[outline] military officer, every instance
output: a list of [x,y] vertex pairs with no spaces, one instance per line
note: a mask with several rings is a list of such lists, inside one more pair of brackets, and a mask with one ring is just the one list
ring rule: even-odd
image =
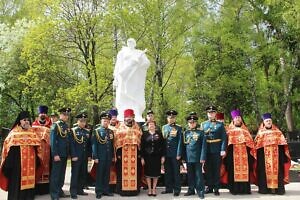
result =
[[185,159],[187,163],[188,186],[188,191],[183,195],[186,196],[195,195],[195,188],[200,199],[204,199],[204,191],[205,187],[204,182],[202,171],[202,166],[204,165],[206,158],[206,139],[204,136],[204,132],[198,128],[197,123],[198,118],[197,115],[190,115],[185,118],[188,123],[188,128],[183,134],[183,138],[185,153]]
[[174,122],[176,122],[177,111],[173,110],[168,110],[166,113],[167,117],[167,121],[168,123],[162,127],[162,132],[164,140],[165,138],[166,150],[165,160],[164,164],[165,172],[164,178],[165,176],[165,187],[166,185],[165,191],[162,192],[162,194],[170,193],[174,192],[174,196],[179,196],[181,190],[180,169],[180,162],[182,150],[182,127],[178,125]]
[[[146,114],[146,121],[142,126],[142,130],[143,132],[148,131],[148,123],[151,122],[155,122],[155,115],[153,111],[154,110],[148,110]],[[156,126],[156,130],[159,130],[160,132],[160,128],[157,124]]]
[[209,106],[206,108],[208,120],[202,123],[200,128],[203,130],[206,138],[207,146],[207,157],[205,165],[205,171],[207,188],[205,193],[213,193],[217,196],[221,194],[219,192],[220,182],[220,175],[221,157],[225,155],[226,146],[226,142],[227,138],[225,129],[223,123],[216,120],[216,112],[217,110],[215,106]]
[[89,131],[86,127],[87,121],[87,117],[88,117],[86,113],[81,113],[76,116],[77,120],[77,126],[73,127],[70,134],[71,166],[72,167],[71,172],[70,193],[72,199],[77,199],[77,195],[88,195],[88,193],[84,192],[83,188],[85,183],[87,172],[87,160],[91,158],[91,148],[89,140]]
[[62,108],[58,111],[60,113],[58,121],[52,124],[50,131],[50,137],[51,153],[52,165],[50,183],[50,191],[51,199],[54,200],[59,199],[59,197],[67,197],[70,195],[66,195],[63,191],[62,188],[64,184],[66,167],[68,155],[69,137],[68,138],[69,132],[69,128],[66,122],[67,122],[69,117],[69,113],[71,112],[71,108]]
[[94,161],[98,164],[96,171],[96,184],[95,188],[96,198],[100,199],[102,195],[111,196],[113,196],[113,194],[109,192],[109,188],[110,168],[112,163],[114,152],[113,144],[114,134],[112,130],[108,128],[110,123],[111,117],[110,113],[105,112],[100,115],[101,123],[101,125],[96,128],[94,133],[92,142],[93,152],[93,157]]

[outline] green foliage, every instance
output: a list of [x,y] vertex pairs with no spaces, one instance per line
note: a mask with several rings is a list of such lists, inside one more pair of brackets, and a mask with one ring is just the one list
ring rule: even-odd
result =
[[[92,118],[92,123],[97,123],[99,113],[113,106],[114,97],[112,87],[114,63],[117,53],[130,37],[136,38],[138,49],[146,49],[151,65],[147,73],[146,92],[147,109],[153,109],[160,124],[165,123],[165,110],[171,108],[179,110],[178,123],[185,124],[184,117],[191,111],[196,111],[201,120],[206,120],[205,107],[209,104],[214,104],[227,115],[225,120],[229,123],[231,110],[237,108],[241,109],[246,122],[251,129],[255,130],[260,121],[260,115],[265,112],[272,112],[275,122],[285,130],[300,129],[299,118],[300,52],[299,46],[300,28],[299,1],[293,0],[289,1],[249,0],[234,1],[158,0],[99,1],[85,0],[28,0],[24,1],[18,0],[11,1],[3,0],[0,5],[0,125],[11,126],[18,111],[26,108],[35,116],[37,106],[41,104],[49,105],[51,111],[55,111],[62,106],[70,106],[75,114],[85,109]],[[285,111],[291,104],[293,109]]]

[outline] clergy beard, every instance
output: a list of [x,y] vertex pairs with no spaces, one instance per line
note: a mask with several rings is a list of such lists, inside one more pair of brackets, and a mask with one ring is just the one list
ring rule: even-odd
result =
[[268,127],[264,127],[267,129],[272,129],[272,126]]
[[26,129],[25,130],[29,129],[30,125],[28,124],[25,124],[21,125],[22,129]]
[[126,120],[125,123],[126,126],[131,127],[133,126],[133,120]]
[[40,121],[42,121],[40,122],[45,121],[46,117],[47,116],[40,116]]

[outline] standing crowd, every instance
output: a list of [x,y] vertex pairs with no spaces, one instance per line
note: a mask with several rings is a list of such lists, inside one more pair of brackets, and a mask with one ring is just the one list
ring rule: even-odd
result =
[[[216,106],[207,106],[206,111],[208,120],[199,124],[197,112],[192,112],[186,117],[187,125],[183,127],[175,123],[178,112],[169,109],[166,113],[167,124],[161,127],[156,123],[153,111],[147,111],[146,123],[136,122],[134,110],[128,108],[124,112],[124,119],[121,123],[117,119],[118,112],[115,108],[100,114],[100,123],[92,128],[87,122],[88,117],[86,113],[80,113],[76,115],[77,122],[71,129],[68,123],[71,108],[61,108],[58,116],[54,113],[47,117],[48,106],[39,106],[39,116],[31,125],[29,113],[25,111],[20,112],[14,124],[3,145],[0,170],[0,188],[8,192],[8,200],[25,200],[34,199],[35,194],[50,194],[52,200],[69,197],[76,200],[79,195],[89,195],[85,191],[88,176],[94,177],[96,199],[106,196],[113,196],[113,192],[123,196],[131,196],[138,195],[143,184],[148,188],[148,196],[157,196],[156,189],[159,177],[164,173],[164,182],[165,188],[162,194],[172,193],[175,197],[181,194],[181,178],[180,169],[183,164],[187,168],[188,190],[183,196],[198,195],[200,199],[204,199],[205,194],[213,193],[218,196],[220,187],[227,187],[232,195],[251,194],[250,184],[257,184],[258,192],[262,194],[272,193],[281,195],[285,194],[285,186],[289,181],[289,170],[291,161],[286,140],[283,134],[272,122],[272,117],[270,113],[262,114],[262,123],[254,140],[247,127],[239,110],[235,110],[231,112],[232,121],[227,127],[224,123],[224,117],[223,113],[217,113]],[[66,194],[62,189],[64,185],[67,161],[70,157],[71,163],[71,178],[69,191],[70,195]],[[93,160],[93,167],[88,171],[88,162]]]

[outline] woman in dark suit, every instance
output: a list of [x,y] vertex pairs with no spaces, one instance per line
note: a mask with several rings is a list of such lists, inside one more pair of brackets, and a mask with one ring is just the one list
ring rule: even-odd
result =
[[[162,136],[162,134],[160,130],[156,129],[156,125],[154,121],[150,121],[152,122],[148,122],[148,130],[144,130],[141,141],[141,147],[142,165],[144,165],[144,175],[145,175],[148,187],[148,196],[156,196],[156,187],[158,180],[159,177],[161,173],[161,165],[164,161],[164,140]],[[153,185],[151,184],[153,181]]]

